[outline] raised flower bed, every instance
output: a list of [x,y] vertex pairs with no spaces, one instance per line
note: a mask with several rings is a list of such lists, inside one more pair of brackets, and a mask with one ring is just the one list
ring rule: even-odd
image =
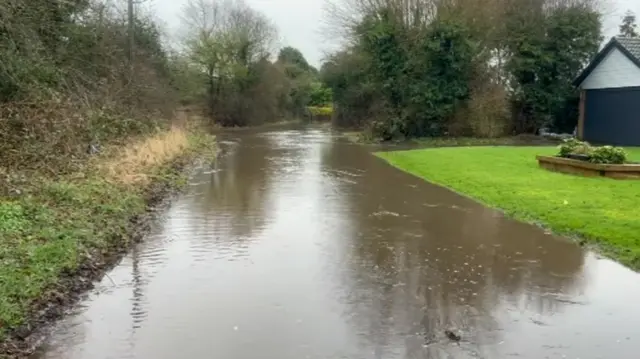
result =
[[559,156],[537,156],[539,166],[551,171],[573,174],[588,177],[605,177],[617,179],[640,179],[640,164],[627,162],[626,158],[626,154],[623,149],[609,146],[597,147],[592,147],[587,143],[571,139],[565,141],[560,147]]

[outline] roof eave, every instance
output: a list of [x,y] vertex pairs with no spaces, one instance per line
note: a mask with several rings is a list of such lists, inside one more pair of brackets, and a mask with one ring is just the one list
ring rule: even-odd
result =
[[579,87],[582,83],[589,75],[602,61],[611,50],[614,47],[622,47],[615,39],[615,37],[608,42],[602,50],[598,52],[594,58],[584,70],[574,79],[572,83],[574,87]]
[[576,77],[572,83],[574,87],[579,87],[595,68],[597,67],[613,48],[615,48],[622,52],[623,54],[637,66],[640,68],[640,59],[630,53],[628,49],[624,46],[614,37],[606,45],[595,57],[587,67]]

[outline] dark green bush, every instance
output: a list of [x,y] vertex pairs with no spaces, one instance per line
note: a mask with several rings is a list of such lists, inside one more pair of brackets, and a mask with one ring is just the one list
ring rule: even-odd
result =
[[[386,136],[400,128],[404,137],[473,136],[483,137],[536,132],[544,126],[551,126],[555,131],[571,132],[577,124],[579,93],[570,83],[598,50],[601,42],[601,14],[591,1],[563,1],[559,3],[544,1],[501,1],[499,11],[481,2],[451,1],[441,5],[441,1],[414,0],[411,7],[402,0],[368,1],[352,0],[363,6],[348,6],[352,1],[338,2],[330,13],[338,18],[360,19],[339,23],[349,39],[339,52],[330,57],[321,70],[324,82],[332,89],[336,120],[376,130]],[[378,107],[385,107],[404,124],[400,127],[384,129],[384,125],[396,126],[396,121],[377,121]],[[498,63],[491,61],[495,52],[502,54]],[[425,11],[438,8],[429,17]]]
[[593,163],[610,164],[622,164],[626,162],[627,158],[627,154],[623,148],[610,146],[604,146],[593,149],[590,155],[589,161]]
[[385,141],[396,140],[400,139],[404,137],[405,129],[405,124],[400,118],[395,116],[390,115],[388,116],[381,116],[372,120],[368,126],[366,130],[369,133],[375,138]]
[[333,97],[331,88],[326,87],[322,82],[313,82],[311,85],[310,94],[309,105],[315,107],[322,107],[331,106]]
[[571,155],[584,155],[588,156],[588,160],[593,163],[610,164],[622,164],[626,162],[627,158],[627,154],[623,148],[615,147],[611,146],[593,147],[587,142],[580,141],[574,138],[572,138],[564,141],[562,145],[559,146],[559,150],[558,157],[568,157]]

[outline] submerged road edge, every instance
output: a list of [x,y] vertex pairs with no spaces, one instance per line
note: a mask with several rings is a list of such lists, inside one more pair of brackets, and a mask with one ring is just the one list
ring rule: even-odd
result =
[[418,173],[411,169],[398,164],[390,154],[397,152],[410,152],[414,150],[408,150],[404,151],[380,151],[373,153],[373,155],[395,169],[436,186],[440,187],[483,206],[496,211],[506,218],[522,223],[537,227],[549,234],[551,234],[573,243],[593,253],[599,258],[605,258],[615,262],[634,272],[640,272],[640,262],[626,258],[622,255],[625,249],[615,246],[600,238],[590,237],[572,230],[562,229],[556,225],[546,222],[542,219],[538,218],[535,214],[515,210],[507,206],[485,200],[476,194],[465,191],[454,186],[441,181],[426,177]]
[[159,216],[169,207],[176,196],[186,190],[187,179],[199,165],[203,165],[212,160],[219,154],[214,135],[194,133],[189,147],[174,159],[155,168],[155,174],[148,185],[138,189],[145,205],[144,211],[137,213],[131,213],[126,231],[110,240],[107,248],[89,248],[75,269],[62,274],[55,285],[44,292],[39,298],[29,305],[29,310],[24,319],[23,324],[14,329],[8,330],[0,340],[0,358],[14,359],[27,357],[34,353],[49,335],[56,322],[62,319],[106,274],[120,262],[125,255],[147,235]]

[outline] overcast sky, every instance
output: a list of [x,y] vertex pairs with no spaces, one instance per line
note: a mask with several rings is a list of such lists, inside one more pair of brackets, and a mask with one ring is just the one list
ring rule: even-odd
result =
[[[324,14],[323,9],[324,0],[245,0],[249,5],[263,13],[273,21],[279,29],[281,46],[292,46],[301,50],[307,59],[312,65],[319,66],[323,57],[323,52],[331,46],[321,32]],[[604,30],[607,38],[616,34],[618,25],[622,16],[626,10],[630,9],[640,16],[640,0],[607,0]],[[187,0],[148,0],[153,10],[166,24],[168,32],[174,32],[179,28],[182,9]]]

